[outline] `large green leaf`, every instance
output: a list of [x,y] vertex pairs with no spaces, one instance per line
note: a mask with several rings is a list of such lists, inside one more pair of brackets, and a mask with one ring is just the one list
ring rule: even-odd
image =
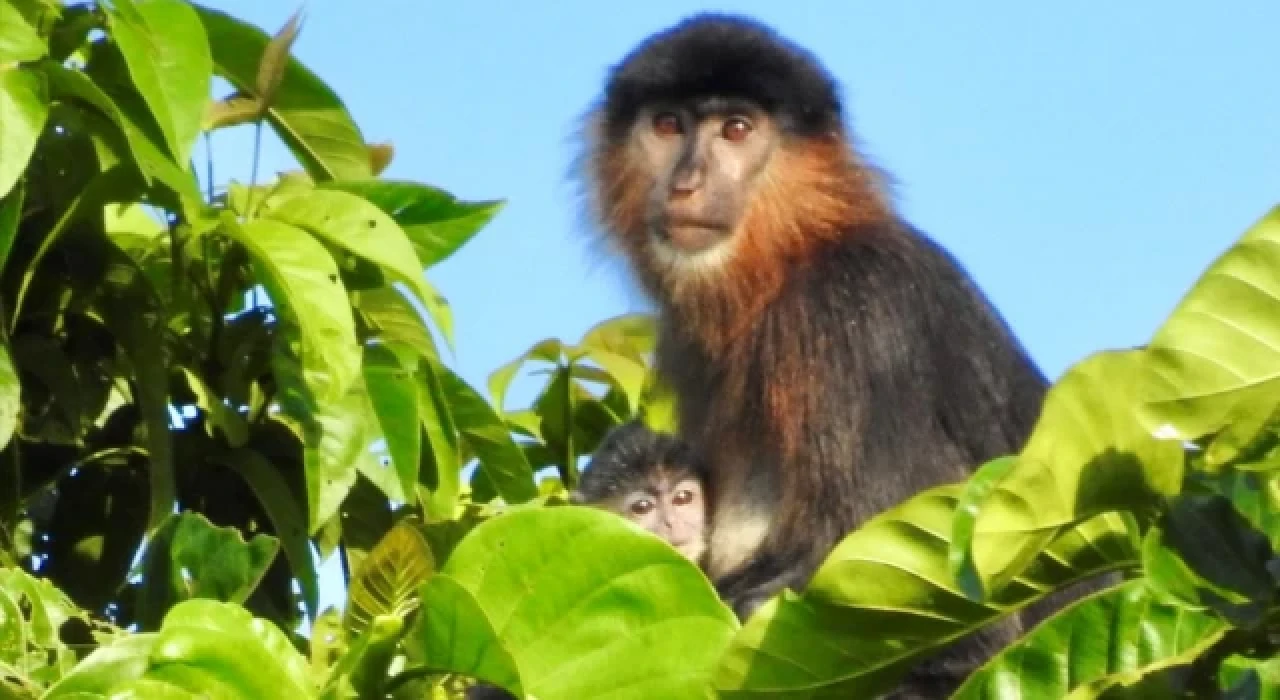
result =
[[1049,591],[1115,567],[1118,561],[1134,557],[1127,532],[1115,526],[1088,528],[1051,544],[1013,583],[987,602],[971,601],[953,580],[948,567],[949,536],[962,486],[948,485],[931,489],[874,518],[842,540],[816,572],[801,597],[785,592],[756,611],[734,640],[715,682],[723,697],[870,697],[894,687],[907,667],[925,653],[958,638],[1042,597]]
[[410,238],[420,260],[426,267],[430,267],[449,257],[474,236],[495,217],[505,204],[502,200],[474,202],[464,202],[437,188],[413,182],[378,180],[337,181],[320,184],[324,188],[341,190],[362,196],[394,219]]
[[403,230],[387,215],[361,197],[344,192],[315,189],[298,191],[269,200],[265,216],[306,230],[329,243],[375,264],[409,286],[431,314],[447,344],[453,344],[453,320],[447,301],[425,278],[423,268]]
[[103,8],[107,14],[110,34],[120,48],[135,86],[149,107],[164,136],[169,152],[180,166],[189,161],[192,148],[199,134],[201,120],[211,90],[212,58],[208,41],[198,15],[189,3],[179,0],[116,0]]
[[1147,348],[1143,376],[1144,419],[1164,433],[1184,439],[1196,439],[1232,422],[1254,416],[1264,419],[1274,413],[1280,401],[1280,271],[1280,205],[1254,224],[1231,249],[1215,260],[1156,333]]
[[617,516],[593,508],[559,507],[523,511],[500,516],[476,527],[452,552],[441,572],[422,588],[423,609],[418,633],[433,667],[468,674],[504,687],[519,696],[549,700],[608,696],[615,699],[706,697],[709,678],[737,624],[701,572],[662,541]]
[[[1099,353],[1077,364],[1050,389],[1034,432],[1013,467],[999,480],[977,512],[971,556],[983,586],[987,591],[1000,586],[1062,529],[1112,510],[1141,509],[1182,488],[1183,450],[1177,441],[1155,439],[1140,424],[1137,414],[1143,355],[1137,351]],[[961,518],[973,517],[973,511],[965,511]]]
[[9,63],[34,61],[44,56],[47,52],[47,46],[35,29],[15,6],[9,2],[0,2],[0,71],[4,70]]
[[[372,173],[369,152],[358,128],[340,99],[323,81],[294,58],[290,57],[266,114],[278,134],[315,180],[371,178]],[[196,9],[208,35],[216,71],[242,92],[253,94],[259,74],[259,63],[270,40],[266,33],[223,12],[197,5]]]
[[364,350],[363,375],[372,407],[396,474],[399,478],[401,494],[411,499],[418,481],[421,446],[421,432],[418,410],[418,388],[416,379],[411,369],[417,362],[406,368],[392,350],[379,346],[366,346]]
[[311,554],[306,517],[277,467],[256,451],[243,448],[209,456],[210,460],[230,467],[240,474],[253,491],[271,521],[294,576],[298,581],[308,613],[314,621],[318,611],[319,585],[314,559]]
[[[150,694],[138,695],[166,684],[202,697],[225,699],[309,698],[316,696],[308,675],[306,660],[294,648],[287,635],[271,622],[255,617],[239,606],[205,599],[194,599],[178,604],[168,613],[159,632],[127,636],[114,644],[98,648],[43,697],[61,700],[82,700],[122,693],[119,697],[157,697]],[[141,680],[151,683],[135,685]]]
[[[241,225],[229,214],[224,214],[222,221],[225,232],[249,249],[260,282],[265,286],[280,319],[275,362],[283,407],[296,418],[308,422],[320,405],[336,402],[343,398],[360,373],[362,351],[356,339],[354,322],[336,264],[322,245],[303,230],[274,220],[256,219]],[[292,368],[295,360],[301,374],[300,378]]]
[[23,69],[0,69],[0,198],[8,195],[24,171],[33,153],[49,113],[49,106],[46,82],[41,74]]
[[1135,580],[1078,602],[1046,621],[979,670],[952,696],[956,700],[980,699],[993,697],[1089,699],[1116,685],[1130,684],[1151,673],[1196,659],[1229,629],[1225,623],[1211,615],[1156,601],[1141,580]]
[[514,441],[505,423],[483,397],[463,379],[445,365],[435,365],[443,394],[460,435],[481,463],[481,468],[503,499],[509,503],[522,503],[533,499],[537,494],[532,469],[523,452]]

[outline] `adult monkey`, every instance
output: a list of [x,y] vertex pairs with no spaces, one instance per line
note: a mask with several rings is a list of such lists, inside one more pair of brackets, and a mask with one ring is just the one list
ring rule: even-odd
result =
[[[1037,418],[1048,383],[991,304],[951,255],[899,216],[882,188],[882,178],[852,148],[836,84],[814,57],[753,20],[703,13],[647,39],[610,72],[601,104],[591,112],[584,158],[585,193],[607,239],[620,248],[661,311],[656,367],[678,394],[681,437],[703,450],[716,502],[707,568],[722,594],[742,617],[784,586],[800,591],[837,541],[869,517],[929,487],[966,478],[973,466],[1020,449]],[[988,629],[938,663],[960,675],[994,646],[1006,644],[1021,627],[1014,618]]]

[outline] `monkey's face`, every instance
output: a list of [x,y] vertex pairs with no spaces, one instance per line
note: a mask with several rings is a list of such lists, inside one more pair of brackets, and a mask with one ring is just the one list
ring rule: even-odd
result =
[[641,170],[650,186],[644,214],[647,233],[661,254],[689,257],[711,252],[731,240],[743,221],[755,187],[765,171],[779,141],[779,132],[767,114],[750,103],[739,100],[705,99],[690,103],[655,104],[640,109],[630,131],[628,152],[633,166]]
[[623,495],[620,505],[621,514],[667,541],[683,555],[692,561],[699,562],[706,548],[707,509],[702,485],[698,479],[685,475],[671,475],[659,469],[649,484]]

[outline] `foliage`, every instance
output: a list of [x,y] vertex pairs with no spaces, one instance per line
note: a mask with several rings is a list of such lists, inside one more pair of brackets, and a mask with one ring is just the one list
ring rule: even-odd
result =
[[[302,24],[295,14],[275,36],[186,0],[118,0],[64,5],[50,0],[0,0],[0,565],[0,697],[456,698],[477,679],[524,697],[870,697],[888,690],[916,660],[1061,588],[1116,571],[1125,578],[1058,613],[975,673],[955,697],[1280,697],[1275,549],[1280,543],[1280,395],[1280,208],[1267,215],[1213,265],[1144,348],[1094,354],[1055,383],[1026,449],[979,467],[968,483],[937,486],[878,516],[840,542],[804,591],[784,591],[740,626],[697,568],[661,541],[608,513],[563,505],[581,464],[610,428],[635,417],[671,430],[678,408],[652,373],[653,318],[634,314],[601,322],[573,344],[546,338],[491,374],[485,394],[451,370],[439,346],[453,347],[450,305],[423,273],[458,250],[500,212],[502,201],[465,202],[430,185],[382,178],[395,149],[366,142],[341,99],[289,52]],[[196,142],[235,127],[276,135],[301,166],[267,183],[214,182],[212,159],[200,181]],[[340,557],[348,583],[345,610],[318,610],[317,560]],[[513,382],[528,370],[546,377],[527,406],[507,408]],[[232,95],[213,96],[215,75],[233,86]]]

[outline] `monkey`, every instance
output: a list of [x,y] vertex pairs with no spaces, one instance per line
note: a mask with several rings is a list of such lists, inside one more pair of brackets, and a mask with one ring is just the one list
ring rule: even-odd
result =
[[[784,587],[800,592],[840,539],[871,517],[930,487],[964,480],[982,463],[1020,450],[1037,420],[1049,383],[997,309],[953,254],[895,210],[888,175],[861,155],[846,121],[841,88],[815,56],[753,18],[702,12],[650,36],[608,70],[602,94],[584,116],[583,145],[576,162],[585,215],[600,241],[621,259],[656,306],[659,327],[653,365],[676,395],[679,436],[697,448],[716,498],[705,570],[742,620]],[[942,697],[987,655],[1015,639],[1023,627],[1015,614],[959,641],[917,676],[920,697]]]
[[666,541],[691,562],[701,566],[707,547],[709,509],[705,470],[690,446],[675,436],[654,431],[637,418],[611,429],[597,448],[570,498],[571,503],[598,507],[627,518]]

